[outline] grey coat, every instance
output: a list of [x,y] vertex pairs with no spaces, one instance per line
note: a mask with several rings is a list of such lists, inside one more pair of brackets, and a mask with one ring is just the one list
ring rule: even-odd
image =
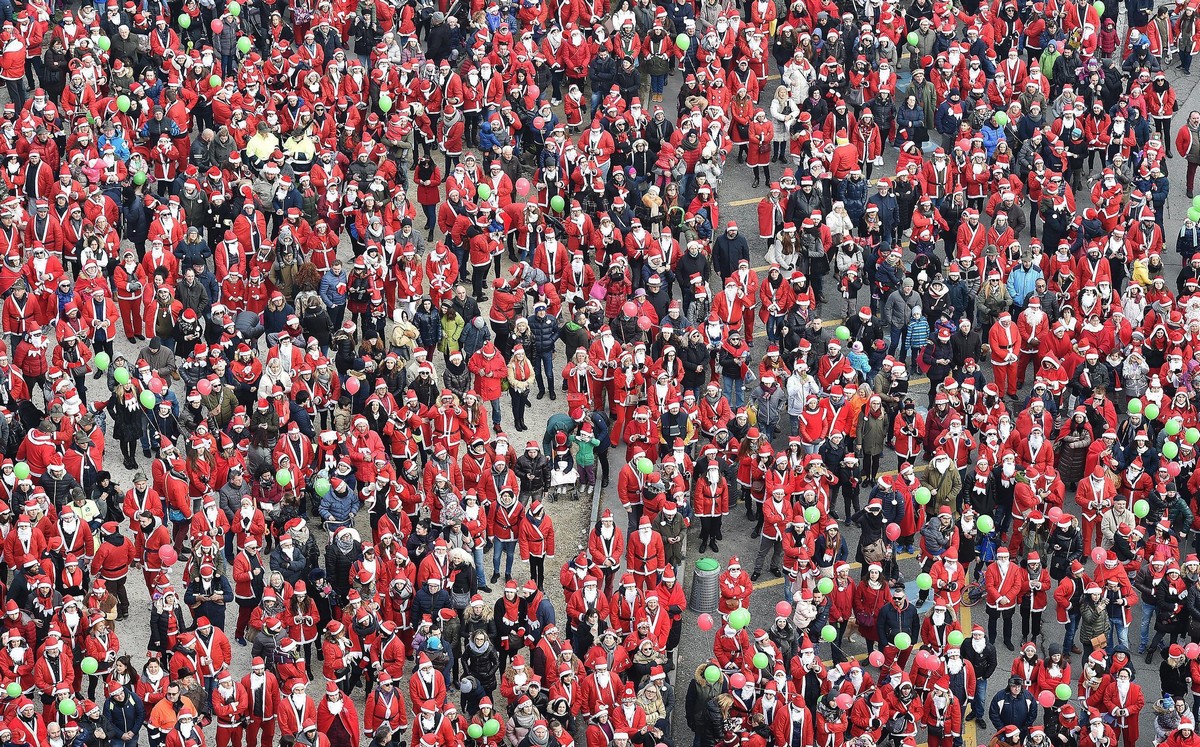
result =
[[912,308],[920,307],[922,303],[921,295],[911,290],[906,298],[902,289],[897,289],[888,296],[883,309],[883,320],[887,326],[893,329],[900,329],[906,327],[912,316],[911,312]]

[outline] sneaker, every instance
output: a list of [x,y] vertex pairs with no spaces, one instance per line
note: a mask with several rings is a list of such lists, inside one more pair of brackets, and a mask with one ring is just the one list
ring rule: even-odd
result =
[[243,647],[247,645],[247,640],[243,637],[237,637],[236,640],[239,646],[243,646]]

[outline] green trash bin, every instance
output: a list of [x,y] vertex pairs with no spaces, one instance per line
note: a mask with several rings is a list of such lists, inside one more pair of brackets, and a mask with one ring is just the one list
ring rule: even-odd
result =
[[718,610],[720,564],[714,559],[705,557],[698,560],[694,564],[691,590],[688,607],[692,612],[713,614]]

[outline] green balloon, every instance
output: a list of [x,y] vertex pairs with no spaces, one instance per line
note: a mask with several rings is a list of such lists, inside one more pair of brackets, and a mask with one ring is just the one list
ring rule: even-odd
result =
[[932,497],[931,491],[923,486],[917,489],[914,493],[914,499],[917,504],[921,505],[925,505],[929,503]]
[[1070,699],[1072,692],[1070,686],[1064,683],[1058,685],[1055,689],[1055,694],[1058,700],[1062,700],[1065,701]]
[[916,584],[919,590],[929,590],[933,584],[932,577],[927,573],[921,573],[916,578]]
[[286,469],[279,469],[276,473],[275,478],[277,483],[282,487],[286,487],[292,483],[292,473]]
[[219,88],[222,84],[222,80],[220,76],[215,74],[209,77],[209,83],[210,87],[215,88]]
[[99,351],[94,357],[94,363],[97,369],[101,371],[106,371],[109,367],[111,363],[110,355],[103,351]]
[[704,671],[704,679],[711,684],[715,683],[721,679],[721,671],[714,665],[708,665]]
[[145,184],[147,180],[147,175],[145,171],[136,171],[133,175],[132,180],[134,184],[140,186]]
[[952,630],[947,637],[948,643],[952,646],[961,646],[965,639],[964,634],[959,630]]
[[330,481],[325,476],[317,479],[314,485],[314,490],[318,496],[324,497],[331,489]]
[[107,51],[111,48],[111,43],[110,39],[106,36],[99,36],[96,40],[97,46],[103,51]]
[[241,7],[240,3],[235,0],[228,4],[227,9],[228,13],[233,16],[236,17],[240,16],[241,11]]
[[752,661],[753,665],[758,669],[764,669],[768,667],[770,663],[770,659],[766,653],[758,652],[753,656]]
[[804,509],[803,515],[805,522],[811,525],[816,523],[820,520],[821,516],[820,510],[815,506],[810,506]]
[[566,205],[563,196],[556,195],[550,199],[550,205],[553,211],[557,213],[560,213],[564,211]]
[[690,48],[690,38],[684,33],[680,33],[676,38],[675,43],[680,50],[685,51]]
[[1200,208],[1193,207],[1188,209],[1186,214],[1188,219],[1194,222],[1200,222]]
[[31,472],[27,463],[22,461],[15,464],[14,467],[14,473],[17,479],[23,480],[29,478]]
[[1132,507],[1132,510],[1136,517],[1140,519],[1146,517],[1150,510],[1148,502],[1144,499],[1140,499],[1135,501]]
[[472,724],[468,726],[467,731],[468,736],[473,739],[480,739],[483,735],[483,727],[479,724]]
[[997,112],[994,117],[998,126],[1003,127],[1007,125],[1009,121],[1007,114],[1004,112]]
[[83,659],[80,664],[80,667],[83,673],[90,675],[95,674],[99,667],[99,663],[94,657],[88,656]]
[[486,721],[483,726],[483,735],[489,737],[494,736],[499,733],[500,725],[496,719],[493,718]]
[[378,103],[379,108],[382,112],[386,113],[390,111],[393,105],[393,101],[389,95],[385,93],[382,93],[379,98]]
[[[1167,434],[1171,436],[1177,435],[1182,429],[1182,423],[1176,418],[1172,418],[1164,425],[1164,429]],[[1197,432],[1197,438],[1200,439],[1200,429]],[[1189,443],[1194,443],[1194,441],[1189,441]],[[1196,429],[1188,429],[1192,431]]]
[[477,195],[480,200],[486,200],[490,198],[492,193],[491,188],[486,184],[480,184],[477,189]]
[[910,648],[913,643],[909,634],[902,632],[895,635],[893,643],[899,651],[904,651]]
[[1192,200],[1192,207],[1200,210],[1200,195],[1195,195]]
[[1102,0],[1098,0],[1093,4],[1093,8],[1096,10],[1097,14],[1103,16],[1105,12],[1106,6]]
[[[1200,441],[1200,430],[1194,427],[1187,429],[1185,436],[1185,441],[1190,444],[1194,444]],[[1169,423],[1177,421],[1171,420]]]
[[189,15],[185,13],[181,13],[178,17],[177,22],[180,27],[186,29],[190,27],[191,23],[191,19]]
[[238,39],[237,44],[237,49],[243,54],[248,54],[253,46],[249,37],[243,36]]
[[122,94],[118,96],[116,101],[119,111],[127,113],[131,106],[131,102],[127,95]]
[[1127,405],[1127,411],[1129,415],[1141,413],[1143,408],[1140,399],[1131,399]]
[[826,624],[822,629],[820,635],[821,639],[826,642],[831,643],[837,639],[837,629],[831,624]]
[[130,377],[129,371],[124,367],[117,367],[113,372],[114,380],[119,384],[124,385],[129,383]]
[[984,534],[988,534],[992,532],[994,528],[994,521],[990,515],[983,514],[979,516],[976,521],[976,525],[979,531]]
[[834,582],[828,578],[823,578],[818,582],[817,587],[818,591],[824,595],[828,595],[834,591]]
[[654,464],[648,457],[639,457],[636,464],[636,468],[638,472],[644,475],[650,475],[654,470]]
[[21,686],[17,683],[13,682],[8,684],[6,687],[6,693],[9,697],[14,699],[20,697],[23,693]]
[[746,627],[750,622],[750,612],[744,608],[739,608],[732,611],[729,615],[728,621],[731,628],[735,630],[740,630]]
[[157,399],[155,394],[149,390],[143,390],[139,396],[139,400],[143,407],[147,409],[152,409],[157,403]]
[[835,330],[835,336],[837,340],[844,341],[848,341],[851,337],[850,332],[847,327],[843,326],[838,326]]
[[1168,441],[1163,445],[1162,454],[1166,459],[1175,459],[1178,455],[1179,449],[1177,444],[1171,441]]
[[77,712],[77,705],[73,700],[69,699],[58,702],[58,710],[62,715],[71,716]]
[[908,32],[907,41],[909,45],[915,47],[919,45],[920,39],[920,35],[916,31]]
[[1152,403],[1145,406],[1144,411],[1145,417],[1150,420],[1155,420],[1159,417],[1160,409],[1158,405]]

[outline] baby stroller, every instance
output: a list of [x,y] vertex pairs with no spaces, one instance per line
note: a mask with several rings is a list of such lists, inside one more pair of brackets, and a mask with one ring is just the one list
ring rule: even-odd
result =
[[581,491],[585,491],[587,487],[580,484],[578,471],[572,462],[565,460],[559,460],[551,472],[549,500],[554,502],[560,499],[567,500],[579,500]]

